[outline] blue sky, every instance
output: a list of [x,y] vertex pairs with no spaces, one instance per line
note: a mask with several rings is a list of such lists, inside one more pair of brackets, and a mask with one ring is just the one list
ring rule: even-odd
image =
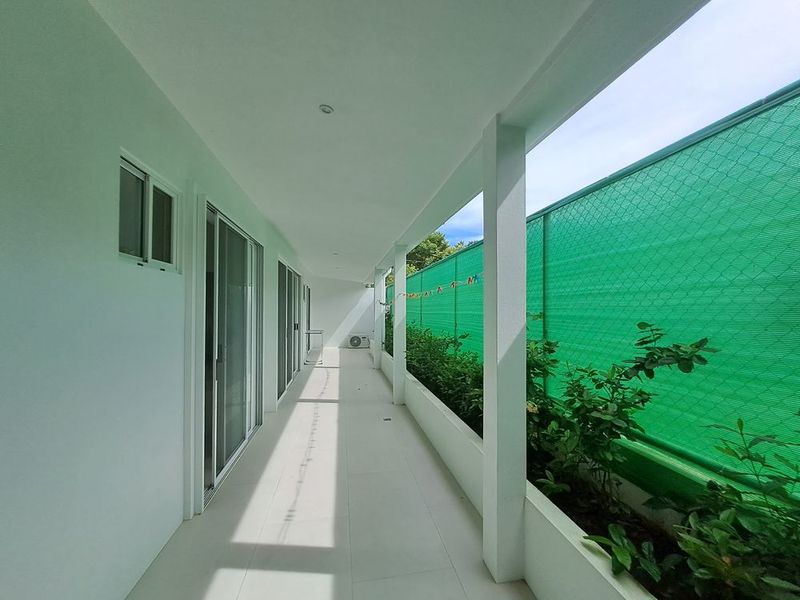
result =
[[[800,78],[800,0],[713,0],[692,18],[615,81],[527,155],[526,168],[526,205],[530,214],[672,143]],[[439,228],[452,243],[482,239],[482,199],[480,194]]]

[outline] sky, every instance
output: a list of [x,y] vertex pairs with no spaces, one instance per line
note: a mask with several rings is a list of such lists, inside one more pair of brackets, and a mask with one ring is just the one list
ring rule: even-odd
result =
[[[593,99],[528,154],[526,160],[526,214],[531,214],[679,140],[800,78],[800,0],[713,0]],[[482,239],[482,198],[480,194],[439,228],[452,243]]]

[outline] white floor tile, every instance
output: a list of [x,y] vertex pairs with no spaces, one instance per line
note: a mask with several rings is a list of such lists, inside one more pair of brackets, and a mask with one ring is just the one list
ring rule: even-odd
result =
[[465,600],[465,596],[455,572],[451,569],[441,570],[417,573],[371,581],[355,583],[353,589],[355,600]]
[[353,581],[362,581],[449,567],[451,564],[431,518],[427,513],[411,513],[387,514],[377,519],[370,516],[361,517],[358,513],[353,513],[350,520],[350,531]]
[[323,366],[303,371],[289,389],[276,414],[270,414],[201,517],[184,522],[129,595],[132,600],[394,600],[472,600],[496,599],[531,600],[532,596],[524,583],[495,586],[481,559],[481,521],[404,406],[393,406],[390,388],[380,372],[371,368],[369,352],[326,349],[319,358]]
[[533,596],[527,585],[522,581],[503,584],[496,584],[482,559],[482,525],[480,516],[468,500],[464,498],[457,502],[447,502],[429,507],[453,565],[469,600],[533,600]]
[[268,524],[263,530],[252,561],[243,582],[239,600],[267,599],[272,600],[289,600],[304,599],[339,600],[351,597],[350,552],[347,518],[278,524]]

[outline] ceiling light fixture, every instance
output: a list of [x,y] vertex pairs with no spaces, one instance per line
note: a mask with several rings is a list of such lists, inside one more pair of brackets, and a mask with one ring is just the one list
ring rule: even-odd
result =
[[319,109],[322,113],[327,114],[332,114],[334,111],[333,107],[327,104],[319,104]]

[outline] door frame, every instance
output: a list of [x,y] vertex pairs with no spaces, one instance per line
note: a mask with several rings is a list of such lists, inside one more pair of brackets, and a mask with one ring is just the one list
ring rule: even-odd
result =
[[257,293],[253,297],[251,312],[256,330],[254,334],[253,347],[255,354],[253,358],[254,370],[251,384],[252,400],[255,404],[253,426],[248,429],[246,439],[231,457],[225,467],[215,479],[215,492],[263,422],[264,392],[264,378],[263,369],[265,325],[264,320],[265,282],[264,278],[265,250],[261,243],[230,219],[208,195],[199,192],[195,182],[188,179],[186,190],[185,232],[186,280],[186,303],[184,402],[184,485],[183,518],[188,519],[203,512],[207,502],[204,477],[205,405],[205,378],[206,262],[206,227],[207,211],[210,206],[229,226],[254,244],[253,270]]
[[[245,414],[245,438],[231,455],[221,470],[217,473],[219,437],[218,409],[219,401],[216,369],[219,362],[217,355],[220,340],[216,340],[215,349],[215,357],[212,363],[212,375],[214,379],[213,396],[212,439],[212,463],[214,475],[212,494],[216,491],[239,458],[255,432],[262,423],[262,391],[256,380],[251,380],[246,383],[249,400],[252,404]],[[221,307],[219,303],[219,247],[220,231],[219,222],[223,223],[246,241],[246,270],[252,277],[260,265],[263,255],[263,247],[230,219],[211,202],[207,202],[206,211],[215,212],[217,219],[217,226],[214,231],[215,239],[215,248],[214,295],[215,299],[214,326],[215,335],[219,333],[219,315]],[[248,299],[245,311],[248,319],[252,318],[256,329],[261,325],[259,315],[263,312],[263,307],[258,301],[264,292],[257,289],[261,278],[254,277],[257,293],[255,298]],[[247,340],[248,351],[253,350],[254,354],[248,357],[248,363],[246,371],[256,365],[263,365],[263,358],[259,344],[252,348]],[[204,502],[206,505],[211,496],[206,496],[204,488]],[[255,333],[257,337],[264,337],[258,328]],[[248,423],[252,411],[255,421]],[[252,333],[252,329],[248,324],[247,331]]]
[[[278,317],[277,322],[277,351],[275,368],[280,379],[282,371],[286,378],[285,385],[281,391],[279,379],[277,390],[278,397],[277,401],[278,405],[301,370],[303,363],[302,351],[303,345],[302,329],[303,325],[303,276],[279,255],[277,259],[277,269],[278,283],[276,288]],[[281,265],[285,273],[283,307],[280,292]],[[281,355],[281,336],[284,340],[283,356],[285,361],[282,370],[280,365]],[[280,328],[280,309],[283,308],[284,328]]]

